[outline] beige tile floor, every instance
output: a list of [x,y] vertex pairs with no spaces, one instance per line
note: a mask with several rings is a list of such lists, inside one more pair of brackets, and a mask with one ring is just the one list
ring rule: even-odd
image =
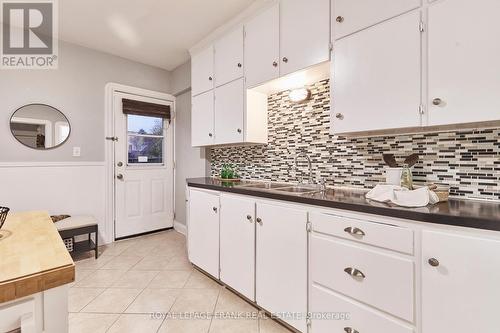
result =
[[168,231],[118,242],[100,248],[101,256],[95,261],[91,253],[76,261],[76,281],[71,285],[69,299],[69,333],[92,333],[109,332],[132,333],[257,333],[286,333],[290,331],[272,320],[257,316],[258,310],[235,294],[193,268],[187,258],[185,236],[174,231]]

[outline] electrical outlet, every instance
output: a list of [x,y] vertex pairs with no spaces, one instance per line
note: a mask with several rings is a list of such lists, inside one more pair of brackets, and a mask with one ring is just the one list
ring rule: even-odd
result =
[[81,155],[81,148],[79,147],[73,147],[73,157],[80,157]]

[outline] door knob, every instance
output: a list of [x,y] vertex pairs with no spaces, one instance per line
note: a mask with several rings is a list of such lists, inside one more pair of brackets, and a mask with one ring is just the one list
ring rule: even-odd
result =
[[122,180],[124,178],[123,175],[124,174],[117,174],[116,178],[120,180]]
[[216,214],[218,209],[217,208],[217,207],[213,207],[213,210]]
[[122,163],[121,161],[117,163],[118,168],[119,167],[122,167],[123,165],[123,161]]
[[288,62],[288,58],[287,57],[283,57],[282,61],[283,59],[283,62],[287,63]]
[[246,217],[248,221],[252,222],[252,216],[251,215],[247,215]]
[[439,261],[435,258],[430,258],[428,261],[429,264],[433,267],[438,267],[440,265]]
[[272,63],[273,67],[277,67],[278,65],[279,64],[275,61]]
[[344,119],[344,115],[341,113],[337,113],[335,116],[337,119],[342,120]]
[[239,127],[237,130],[238,133],[242,133],[242,131]]
[[262,226],[263,224],[262,219],[261,218],[257,218],[256,221],[258,224]]
[[214,135],[211,133],[209,133],[208,136],[211,137]]
[[209,81],[212,81],[213,79],[210,75],[208,78]]
[[341,23],[344,21],[344,17],[342,16],[337,16],[336,18],[336,22]]
[[433,98],[432,104],[436,106],[442,105],[443,101],[441,98],[435,98],[434,100]]
[[242,66],[241,62],[240,64],[239,62],[237,65],[238,68],[241,68]]

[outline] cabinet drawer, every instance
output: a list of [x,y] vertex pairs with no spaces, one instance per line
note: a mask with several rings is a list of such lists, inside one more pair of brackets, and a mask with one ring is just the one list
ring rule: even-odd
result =
[[314,231],[331,235],[351,240],[362,243],[376,246],[409,254],[413,254],[414,242],[413,230],[407,228],[374,222],[360,220],[337,215],[316,213],[312,213],[310,219]]
[[[389,317],[376,311],[335,294],[318,286],[312,286],[310,300],[310,308],[312,315],[312,322],[311,331],[316,333],[347,332],[346,328],[351,328],[359,332],[407,333],[414,333],[413,328],[400,323]],[[323,314],[332,314],[331,318],[325,319],[320,316]]]
[[409,321],[413,321],[414,317],[414,265],[413,261],[362,248],[356,244],[347,245],[338,241],[319,236],[311,236],[311,267],[311,281],[361,301]]

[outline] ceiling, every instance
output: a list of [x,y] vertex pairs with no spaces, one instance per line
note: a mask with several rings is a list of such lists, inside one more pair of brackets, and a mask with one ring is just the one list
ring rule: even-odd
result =
[[251,5],[254,0],[64,0],[59,2],[59,38],[62,40],[132,60],[168,70],[172,70],[189,59],[188,49],[208,35],[219,26],[225,23]]

